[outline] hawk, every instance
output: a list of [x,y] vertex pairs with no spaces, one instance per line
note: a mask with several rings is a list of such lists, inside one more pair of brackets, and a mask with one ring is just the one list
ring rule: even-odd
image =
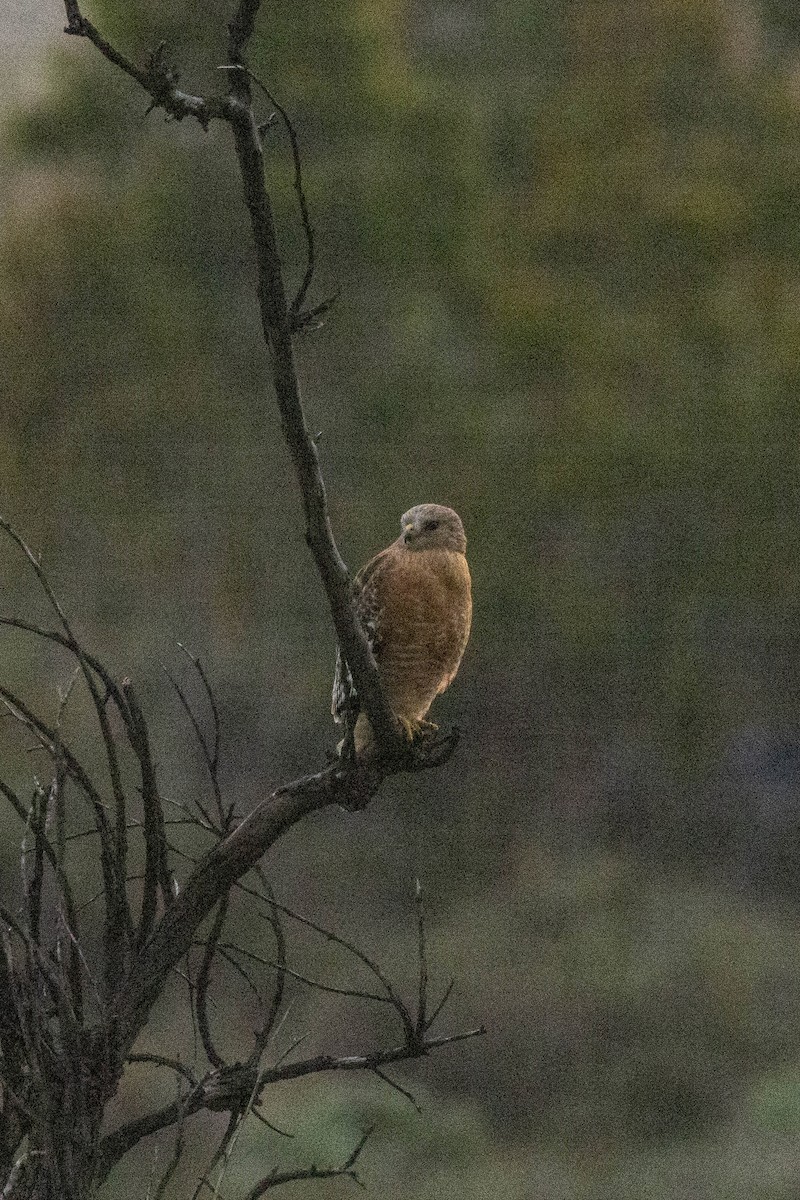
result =
[[[413,507],[401,517],[401,536],[362,567],[352,583],[354,606],[373,653],[386,700],[410,739],[423,728],[436,728],[424,720],[434,699],[450,685],[458,670],[469,637],[472,611],[471,578],[465,555],[466,539],[460,517],[449,507],[428,503]],[[338,652],[333,688],[332,715],[341,724],[347,713],[359,707],[349,668]],[[374,738],[366,714],[360,713],[354,728],[355,755],[363,755]]]

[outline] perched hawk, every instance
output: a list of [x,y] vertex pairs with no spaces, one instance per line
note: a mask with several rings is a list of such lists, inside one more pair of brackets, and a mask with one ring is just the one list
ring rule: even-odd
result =
[[[469,637],[472,611],[470,574],[465,556],[466,540],[461,519],[452,509],[436,504],[419,504],[402,515],[400,537],[368,562],[357,575],[352,584],[356,612],[365,631],[377,665],[387,703],[410,737],[429,723],[423,721],[435,697],[447,688],[457,673]],[[349,669],[338,653],[333,689],[332,714],[338,723],[358,705]],[[362,754],[372,740],[372,731],[365,713],[358,714],[354,734],[356,755]]]

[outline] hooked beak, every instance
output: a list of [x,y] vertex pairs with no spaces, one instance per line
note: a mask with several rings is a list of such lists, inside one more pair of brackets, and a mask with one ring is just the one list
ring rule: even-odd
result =
[[403,539],[406,544],[412,539],[414,531],[414,527],[412,523],[408,523],[403,526]]

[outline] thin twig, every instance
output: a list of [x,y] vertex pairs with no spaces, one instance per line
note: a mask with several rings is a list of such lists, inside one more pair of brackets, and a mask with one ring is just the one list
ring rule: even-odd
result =
[[[173,687],[192,727],[197,742],[207,767],[209,766],[209,752],[199,723],[184,692],[178,683],[170,673],[166,666],[162,664],[162,668]],[[207,825],[220,837],[224,831],[224,818],[221,798],[215,771],[211,775],[212,787],[220,815],[220,824],[216,825],[205,807],[197,796],[193,796],[194,802]]]
[[256,1118],[269,1129],[273,1132],[284,1138],[290,1139],[294,1139],[296,1135],[280,1128],[273,1123],[260,1112],[258,1108],[254,1106],[251,1110],[252,1114]]
[[133,1063],[142,1063],[160,1066],[171,1070],[184,1077],[194,1087],[198,1087],[198,1081],[191,1069],[178,1060],[150,1052],[130,1053],[127,1057],[127,1061]]
[[383,1081],[386,1085],[406,1099],[418,1113],[422,1114],[422,1109],[411,1092],[391,1078],[379,1067],[373,1068],[373,1074]]
[[226,1064],[215,1048],[208,1019],[208,992],[211,970],[220,936],[227,916],[230,897],[230,891],[221,898],[215,918],[205,943],[205,949],[196,981],[195,1004],[198,1026],[205,1053],[214,1067],[221,1068]]
[[3,1189],[0,1193],[0,1200],[5,1200],[13,1196],[17,1181],[21,1173],[29,1161],[33,1158],[42,1157],[45,1152],[41,1150],[30,1149],[19,1156],[15,1162],[7,1178]]
[[34,790],[26,822],[20,849],[20,864],[22,879],[22,886],[27,908],[27,926],[33,940],[38,943],[41,911],[41,894],[44,870],[44,835],[35,837],[34,866],[33,871],[29,874],[28,865],[28,838],[32,829],[44,829],[44,790],[38,780],[34,783]]
[[125,893],[124,879],[120,875],[115,843],[110,831],[104,802],[85,770],[58,732],[52,729],[43,721],[17,696],[0,683],[0,696],[8,709],[37,739],[55,761],[61,756],[68,774],[80,787],[91,803],[101,842],[101,866],[108,910],[108,918],[105,923],[106,963],[106,984],[109,996],[123,977],[120,968],[124,939],[120,939],[120,933],[129,928],[130,914]]
[[219,828],[222,833],[228,833],[233,812],[232,804],[226,811],[223,804],[219,780],[220,721],[215,695],[201,660],[190,651],[179,641],[178,648],[185,654],[196,670],[203,685],[212,715],[213,740],[210,748],[197,723],[190,716],[207,767],[219,818]]
[[275,901],[265,900],[293,920],[316,931],[330,941],[346,950],[365,966],[372,973],[382,986],[387,1000],[395,1009],[399,1016],[407,1037],[411,1041],[415,1036],[414,1023],[407,1007],[399,997],[389,979],[377,963],[354,943],[320,924]]
[[306,266],[302,282],[289,307],[291,326],[296,331],[307,326],[313,317],[328,309],[332,301],[326,302],[305,315],[300,312],[314,275],[316,264],[315,237],[306,197],[302,174],[302,161],[296,129],[287,111],[263,82],[253,71],[238,64],[224,65],[217,69],[228,71],[246,71],[247,75],[263,93],[280,116],[288,136],[292,155],[294,174],[293,185],[297,196],[301,222],[306,248]]
[[172,1157],[162,1175],[155,1193],[154,1200],[161,1200],[165,1193],[166,1189],[180,1162],[184,1148],[184,1126],[186,1114],[185,1106],[181,1106],[178,1118]]
[[157,896],[159,889],[165,909],[171,902],[175,893],[175,882],[167,862],[164,814],[159,794],[146,723],[132,682],[126,677],[121,686],[130,716],[129,737],[138,761],[140,770],[145,848],[145,867],[140,919],[137,934],[137,944],[141,947],[150,935],[156,916]]
[[250,990],[260,1003],[262,999],[262,994],[250,974],[236,958],[220,944],[217,949],[219,954],[240,976],[245,982]]
[[246,1200],[257,1200],[269,1190],[286,1183],[303,1180],[329,1179],[346,1176],[361,1186],[363,1185],[355,1169],[356,1164],[369,1138],[375,1130],[371,1126],[364,1134],[346,1161],[340,1167],[320,1168],[315,1165],[286,1172],[273,1171],[270,1175],[262,1179],[247,1193]]
[[431,1028],[449,1000],[451,994],[456,980],[451,978],[440,1000],[434,1009],[432,1015],[428,1018],[425,1028],[425,1032]]
[[215,1162],[208,1168],[207,1175],[222,1158],[222,1165],[215,1184],[213,1194],[213,1200],[218,1200],[220,1189],[229,1168],[234,1149],[238,1140],[246,1117],[253,1109],[258,1088],[258,1079],[256,1078],[246,1104],[241,1109],[237,1114],[234,1110],[231,1114],[231,1121],[225,1137],[220,1145],[218,1153],[215,1157]]
[[[102,682],[108,694],[113,700],[127,726],[128,716],[124,698],[118,685],[99,659],[84,649],[83,653],[87,663]],[[73,645],[71,640],[59,631],[47,629],[35,624],[14,616],[0,616],[0,624],[30,632],[44,640],[50,641],[73,652]]]
[[[0,527],[22,552],[28,561],[50,605],[58,618],[69,644],[69,648],[77,660],[89,691],[95,710],[105,751],[115,808],[115,853],[110,857],[109,866],[112,873],[124,877],[127,852],[126,815],[126,799],[122,785],[120,764],[104,703],[97,686],[92,670],[81,645],[73,632],[68,618],[49,581],[40,559],[7,519],[0,517]],[[109,889],[105,934],[110,969],[106,978],[109,999],[114,985],[119,980],[132,930],[132,922],[124,887]],[[60,746],[60,731],[58,727],[50,740]]]
[[426,936],[422,898],[422,890],[419,878],[415,882],[415,903],[417,927],[418,965],[418,987],[417,1012],[414,1028],[416,1037],[422,1037],[427,1027],[427,1009],[428,975]]
[[[278,911],[272,903],[268,910],[268,917],[275,942],[276,962],[272,965],[276,973],[271,1002],[261,1027],[256,1033],[249,1061],[255,1065],[259,1062],[264,1051],[276,1028],[285,990],[287,953],[285,931]],[[257,864],[255,872],[268,902],[275,900],[274,892],[261,866]]]
[[281,966],[253,952],[233,944],[226,943],[219,948],[237,952],[242,955],[267,967],[284,972],[292,978],[312,988],[326,993],[383,1003],[393,1003],[388,996],[355,989],[344,988],[325,984],[309,977],[285,965]]

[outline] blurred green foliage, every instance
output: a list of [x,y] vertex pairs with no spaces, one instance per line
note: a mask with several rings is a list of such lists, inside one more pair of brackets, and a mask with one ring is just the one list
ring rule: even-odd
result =
[[[800,285],[800,22],[787,0],[553,0],[489,6],[433,0],[347,0],[326,7],[301,0],[264,9],[251,65],[296,119],[320,255],[312,304],[340,291],[325,327],[298,345],[310,421],[318,430],[336,530],[352,567],[392,537],[401,511],[424,498],[452,502],[466,520],[477,597],[474,640],[456,687],[438,708],[467,731],[459,757],[437,781],[399,781],[357,826],[322,817],[273,864],[280,888],[301,907],[368,931],[401,970],[412,945],[408,915],[412,876],[428,880],[443,961],[459,978],[458,1016],[487,1021],[490,1037],[418,1070],[424,1120],[370,1084],[295,1090],[283,1118],[300,1126],[298,1152],[338,1159],[382,1105],[380,1147],[365,1157],[365,1177],[386,1197],[729,1197],[777,1199],[797,1192],[799,647]],[[186,749],[155,667],[177,637],[203,654],[220,684],[230,787],[245,805],[334,742],[326,717],[333,637],[301,536],[297,498],[266,380],[245,220],[226,132],[170,125],[84,43],[55,41],[45,86],[23,110],[6,97],[0,179],[1,506],[42,550],[72,612],[115,668],[137,675],[161,728],[163,773],[176,790],[186,786]],[[138,59],[163,40],[188,90],[222,89],[228,4],[97,1],[92,18]],[[296,286],[304,267],[286,142],[276,124],[266,142],[267,172],[281,222],[288,281]],[[65,676],[20,639],[2,635],[2,668],[48,694]],[[20,565],[2,555],[3,608],[36,606]],[[331,1015],[309,1003],[302,1013],[322,1040]]]

